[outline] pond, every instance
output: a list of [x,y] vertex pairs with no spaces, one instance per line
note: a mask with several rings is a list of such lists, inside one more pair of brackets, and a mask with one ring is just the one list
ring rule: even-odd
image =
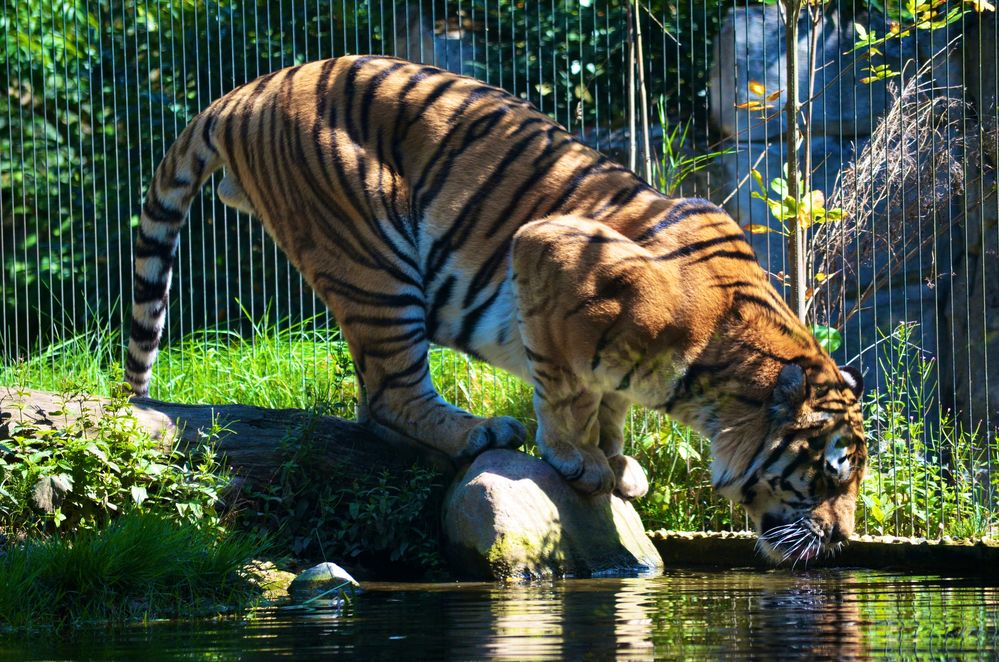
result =
[[675,570],[656,578],[575,580],[521,585],[470,583],[434,584],[366,584],[367,591],[346,608],[262,608],[243,620],[192,625],[156,624],[117,631],[84,631],[64,639],[9,640],[0,644],[0,656],[22,659],[157,659],[164,658],[251,659],[280,655],[311,657],[349,654],[362,659],[544,659],[775,658],[954,657],[995,658],[999,653],[999,587],[982,584],[980,580],[845,570],[785,571],[703,571]]

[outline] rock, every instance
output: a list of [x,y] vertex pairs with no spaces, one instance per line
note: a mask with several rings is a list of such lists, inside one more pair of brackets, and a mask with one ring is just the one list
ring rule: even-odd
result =
[[289,585],[288,591],[293,597],[298,598],[320,595],[324,592],[336,589],[340,592],[353,592],[359,589],[360,585],[353,577],[337,564],[330,562],[324,562],[308,569],[299,574]]
[[526,579],[567,576],[577,577],[660,573],[663,567],[662,559],[647,536],[640,519],[631,504],[615,496],[586,497],[575,492],[555,470],[544,461],[520,452],[505,450],[492,450],[479,455],[462,475],[457,478],[445,499],[443,519],[447,553],[456,576],[472,579]]
[[278,569],[271,561],[251,561],[245,568],[246,573],[251,577],[253,582],[261,588],[266,599],[275,599],[285,597],[288,593],[288,589],[295,577],[294,573]]
[[67,495],[72,491],[73,483],[72,477],[67,474],[57,474],[42,477],[37,481],[33,489],[32,500],[35,506],[44,512],[51,513],[61,506]]
[[[760,111],[737,109],[736,105],[758,98],[749,94],[748,85],[750,81],[763,83],[768,93],[786,89],[785,76],[785,33],[782,7],[777,4],[739,7],[729,10],[722,20],[719,33],[714,42],[714,55],[710,78],[712,124],[726,136],[737,137],[741,141],[771,141],[779,139],[788,129],[784,114],[778,112],[786,102],[785,93],[772,101],[766,115],[775,115],[767,121],[762,120]],[[838,11],[826,12],[820,30],[816,61],[815,90],[820,91],[813,105],[814,126],[813,135],[825,134],[843,137],[869,135],[878,115],[886,108],[886,84],[884,80],[866,84],[861,82],[869,66],[887,63],[897,72],[917,57],[914,38],[894,39],[879,47],[883,54],[868,60],[864,49],[851,53],[856,37],[855,22],[882,36],[888,29],[883,17],[861,13],[850,19]],[[811,27],[807,12],[803,12],[799,25],[798,52],[799,64],[799,100],[808,98],[808,69]]]

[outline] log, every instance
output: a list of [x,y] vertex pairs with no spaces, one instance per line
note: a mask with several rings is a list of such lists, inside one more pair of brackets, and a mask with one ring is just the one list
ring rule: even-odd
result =
[[[450,479],[456,469],[450,458],[436,450],[358,423],[299,409],[276,409],[236,404],[178,404],[146,398],[137,398],[130,401],[131,412],[140,426],[165,444],[176,444],[183,451],[202,445],[205,433],[215,424],[222,428],[215,442],[216,453],[240,480],[255,485],[268,485],[286,459],[299,447],[307,443],[317,464],[309,469],[319,476],[351,469],[358,471],[403,470],[417,464],[432,467]],[[9,422],[17,421],[55,428],[65,427],[85,414],[91,417],[99,416],[108,403],[108,399],[86,394],[57,395],[43,391],[0,386],[0,439],[9,438]]]

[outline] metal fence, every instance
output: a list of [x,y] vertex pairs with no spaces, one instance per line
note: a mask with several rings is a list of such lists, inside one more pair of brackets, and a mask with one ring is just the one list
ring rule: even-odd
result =
[[[180,0],[3,0],[0,123],[0,276],[2,365],[7,381],[54,368],[64,348],[108,344],[120,358],[131,293],[132,234],[145,184],[168,145],[196,112],[231,88],[282,66],[348,53],[387,53],[427,62],[494,83],[528,99],[580,138],[678,195],[700,195],[723,205],[744,227],[778,288],[788,292],[786,179],[786,22],[781,3],[725,0],[648,1],[398,0],[276,0],[267,2]],[[866,531],[928,535],[987,532],[996,526],[999,396],[988,393],[999,376],[999,215],[996,202],[997,127],[996,12],[984,1],[835,0],[820,6],[806,3],[799,24],[801,121],[810,134],[802,146],[807,235],[807,298],[810,318],[841,360],[862,369],[871,388],[872,474],[861,511]],[[196,202],[181,240],[165,342],[222,346],[257,329],[292,329],[335,341],[335,324],[256,222],[217,202],[210,185]],[[742,526],[741,518],[705,494],[707,449],[680,441],[670,450],[684,467],[692,523],[709,527]],[[632,421],[633,434],[662,439],[668,422],[637,412]],[[437,378],[446,382],[477,368],[450,355]],[[449,396],[473,406],[486,395],[451,386]],[[315,361],[303,383],[332,364]],[[484,388],[502,389],[493,373]]]

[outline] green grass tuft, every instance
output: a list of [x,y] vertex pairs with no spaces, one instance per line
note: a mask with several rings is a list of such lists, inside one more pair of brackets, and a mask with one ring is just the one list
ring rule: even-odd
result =
[[244,566],[262,550],[259,541],[245,535],[224,533],[147,514],[126,515],[102,530],[81,530],[72,535],[32,540],[6,548],[0,556],[0,628],[13,629],[45,627],[60,628],[95,622],[121,623],[139,619],[198,616],[252,606],[260,592],[243,571]]

